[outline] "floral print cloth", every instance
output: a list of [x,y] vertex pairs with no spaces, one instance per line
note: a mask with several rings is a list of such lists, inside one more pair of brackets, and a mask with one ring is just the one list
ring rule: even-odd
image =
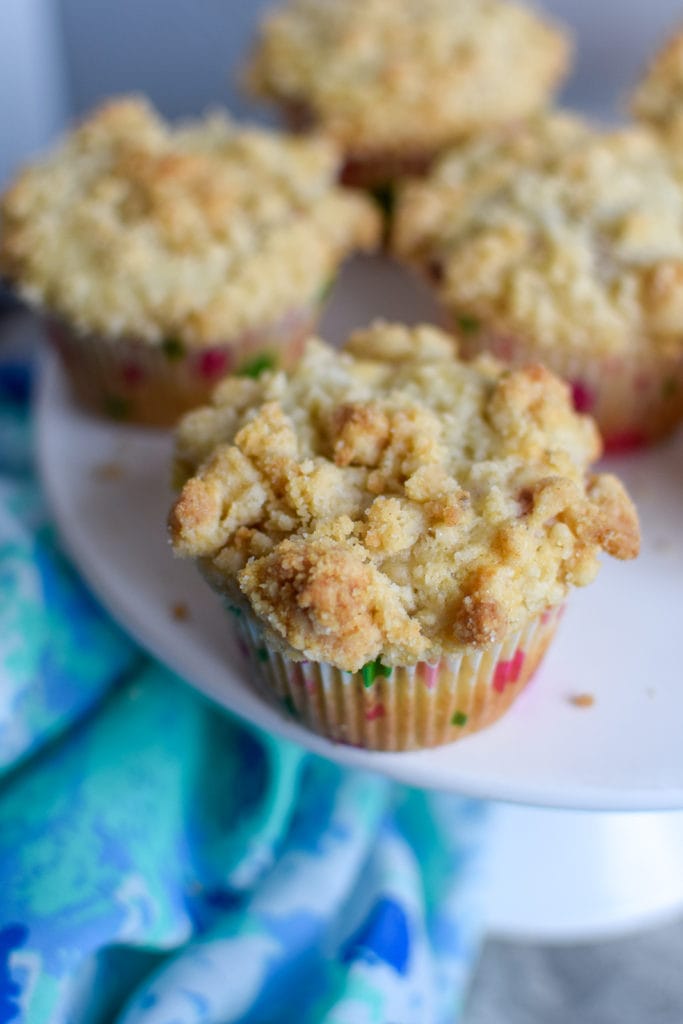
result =
[[31,468],[28,368],[3,362],[0,350],[0,972],[0,1022],[47,1024],[454,1024],[479,940],[479,865],[486,814],[482,803],[400,787],[381,777],[347,770],[243,724],[208,703],[169,671],[147,659],[102,611],[63,557]]

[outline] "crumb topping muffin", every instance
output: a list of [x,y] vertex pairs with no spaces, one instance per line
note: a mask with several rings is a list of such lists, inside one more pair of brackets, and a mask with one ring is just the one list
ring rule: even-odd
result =
[[576,117],[560,113],[544,116],[522,129],[472,141],[446,154],[427,180],[406,185],[399,200],[393,242],[394,252],[429,274],[454,321],[466,332],[483,330],[531,339],[540,359],[554,350],[602,355],[643,350],[679,354],[683,352],[683,181],[656,138],[640,127],[604,133]]
[[292,0],[266,17],[248,74],[248,83],[257,94],[306,109],[314,121],[353,152],[395,151],[404,147],[430,149],[474,132],[533,114],[543,107],[567,68],[570,48],[566,34],[521,4],[496,0]]
[[220,114],[174,128],[164,123],[143,99],[125,98],[106,104],[80,125],[52,155],[23,171],[0,204],[0,271],[14,283],[25,298],[82,330],[112,337],[130,336],[156,345],[173,336],[192,346],[227,338],[276,319],[291,308],[307,304],[332,277],[340,260],[353,248],[374,246],[380,229],[377,213],[364,197],[334,186],[340,157],[329,140],[296,138],[239,126]]
[[672,36],[651,62],[633,95],[631,104],[632,112],[636,118],[646,123],[672,141],[683,145],[683,29]]
[[636,556],[639,544],[638,517],[622,486],[614,476],[587,472],[602,448],[592,420],[573,411],[567,386],[540,365],[510,372],[486,355],[466,364],[457,358],[451,337],[429,326],[414,328],[378,323],[353,334],[341,354],[316,339],[309,342],[302,361],[290,373],[267,373],[256,380],[228,378],[216,390],[212,404],[186,415],[177,432],[176,469],[181,491],[170,515],[170,534],[176,554],[197,558],[211,583],[232,600],[246,602],[264,626],[268,640],[294,660],[310,659],[353,672],[379,657],[388,666],[435,660],[471,645],[481,647],[499,641],[545,609],[561,603],[570,585],[585,585],[596,576],[601,549],[622,559]]

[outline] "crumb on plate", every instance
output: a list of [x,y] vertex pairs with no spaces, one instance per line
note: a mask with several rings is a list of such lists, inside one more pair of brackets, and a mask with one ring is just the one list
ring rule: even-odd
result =
[[176,602],[171,605],[171,615],[174,620],[180,622],[186,622],[189,618],[189,610],[187,604],[184,602]]
[[595,696],[589,693],[580,693],[572,695],[569,699],[569,701],[575,708],[589,708],[594,706],[595,702]]

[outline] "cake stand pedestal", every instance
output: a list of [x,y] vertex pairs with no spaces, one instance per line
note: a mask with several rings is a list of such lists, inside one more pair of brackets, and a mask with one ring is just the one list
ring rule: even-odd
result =
[[683,911],[683,812],[584,812],[530,808],[496,804],[485,864],[486,918],[489,932],[499,937],[538,942],[576,942],[605,939],[665,921]]

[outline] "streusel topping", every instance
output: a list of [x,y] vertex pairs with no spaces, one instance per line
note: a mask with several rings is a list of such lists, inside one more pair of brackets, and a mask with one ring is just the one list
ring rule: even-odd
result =
[[444,157],[427,180],[407,185],[398,204],[394,239],[394,251],[430,274],[447,309],[469,327],[530,339],[537,347],[606,354],[652,346],[664,351],[683,351],[683,180],[656,137],[640,127],[605,133],[570,115],[556,114],[543,117],[516,132],[502,133],[465,144]]
[[260,95],[307,107],[316,121],[351,151],[395,150],[403,146],[430,149],[473,132],[533,114],[545,106],[566,69],[570,48],[566,34],[522,5],[504,0],[292,0],[266,17],[249,73],[250,86]]
[[683,29],[671,37],[649,65],[632,98],[632,111],[637,118],[663,134],[665,138],[679,147],[683,147]]
[[601,549],[621,558],[635,557],[639,544],[638,517],[620,482],[611,475],[590,475],[588,467],[601,451],[593,421],[574,412],[566,385],[539,365],[511,372],[487,356],[467,364],[457,359],[451,338],[431,326],[413,328],[377,323],[352,335],[343,354],[314,339],[294,371],[264,374],[259,380],[228,378],[216,390],[212,404],[186,415],[177,434],[176,468],[182,489],[170,515],[170,533],[176,554],[196,558],[212,584],[235,601],[248,602],[270,639],[293,657],[324,661],[351,672],[379,656],[388,665],[406,665],[499,640],[547,607],[561,602],[570,585],[583,585],[595,578]]
[[318,137],[305,139],[241,127],[219,114],[172,129],[141,99],[130,98],[109,103],[81,124],[52,155],[22,172],[0,204],[0,271],[14,281],[25,298],[87,332],[133,336],[153,343],[177,335],[190,344],[226,341],[240,332],[278,319],[293,308],[311,305],[350,249],[374,246],[379,234],[378,215],[365,197],[334,186],[340,157],[331,143]]

